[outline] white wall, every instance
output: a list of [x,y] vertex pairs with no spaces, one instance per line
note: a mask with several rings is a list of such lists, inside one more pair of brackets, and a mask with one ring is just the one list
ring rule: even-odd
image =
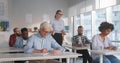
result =
[[81,2],[86,1],[84,0],[70,0],[68,1],[69,5],[68,3],[69,7],[70,7],[80,3]]
[[[66,17],[68,16],[68,4],[66,0],[13,0],[13,12],[14,18],[12,22],[11,21],[12,25],[10,26],[14,27],[18,26],[16,27],[26,27],[24,26],[30,27],[35,26],[39,26],[40,22],[42,22],[44,19],[46,15],[46,19],[48,17],[51,17],[47,19],[50,20],[52,19],[50,18],[53,18],[56,11],[56,10],[61,9],[63,10],[65,18]],[[25,23],[26,19],[25,17],[27,14],[30,15],[28,14],[32,15],[32,23],[26,22]]]
[[120,0],[117,0],[117,5],[120,5]]
[[[11,22],[10,16],[11,17],[12,16],[11,11],[12,7],[11,9],[11,4],[12,0],[0,0],[0,2],[3,2],[5,7],[3,8],[5,8],[4,11],[4,15],[2,16],[0,16],[0,19],[5,20],[7,20]],[[7,47],[8,45],[8,43],[10,32],[0,32],[0,48],[3,47]]]
[[[1,16],[0,14],[0,19],[3,20],[8,20],[8,1],[6,0],[0,0],[0,4],[2,5],[1,10],[3,11],[2,14]],[[2,8],[3,7],[5,8]]]
[[[54,18],[54,15],[56,11],[56,10],[61,9],[64,11],[64,17],[67,17],[68,15],[68,4],[66,0],[0,0],[0,2],[2,1],[6,3],[6,14],[4,15],[7,15],[3,18],[10,21],[10,31],[8,32],[0,32],[0,48],[3,47],[8,47],[8,43],[9,37],[12,32],[12,29],[15,27],[20,27],[20,28],[28,26],[26,27],[31,27],[38,26],[39,28],[40,22],[44,21],[43,20],[43,17],[46,18],[44,17],[45,15],[51,18],[47,20],[50,20],[53,16]],[[32,14],[33,18],[31,23],[27,22],[25,22],[25,15],[28,14]]]

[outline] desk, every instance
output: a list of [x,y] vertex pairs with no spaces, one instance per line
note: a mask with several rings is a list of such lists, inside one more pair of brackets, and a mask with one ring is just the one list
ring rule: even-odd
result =
[[13,52],[24,52],[24,50],[20,48],[9,47],[7,48],[0,48],[0,53],[4,53]]
[[100,55],[100,63],[103,63],[103,55],[111,55],[116,54],[120,54],[120,51],[119,50],[113,51],[115,50],[89,50],[89,51]]
[[[77,50],[83,50],[90,49],[90,47],[84,47],[86,46],[80,47],[69,45],[63,45],[63,47],[66,47],[72,49],[74,53],[77,53]],[[74,63],[76,61],[76,57],[73,61]]]
[[78,50],[83,50],[90,49],[90,47],[84,47],[86,46],[80,47],[78,47],[70,45],[63,45],[63,47],[66,47],[72,49],[74,52],[75,54],[77,51]]
[[52,54],[44,55],[39,53],[31,54],[22,53],[10,54],[0,54],[0,62],[7,61],[19,61],[32,60],[39,60],[48,59],[52,59],[65,58],[67,59],[67,63],[70,63],[70,58],[74,58],[82,55],[80,54],[68,52],[64,52],[64,53],[57,55],[50,55]]
[[84,47],[80,47],[69,45],[63,45],[63,47],[67,47],[68,48],[73,49],[74,53],[78,52],[76,51],[79,50],[83,50],[90,49],[90,48],[83,46]]

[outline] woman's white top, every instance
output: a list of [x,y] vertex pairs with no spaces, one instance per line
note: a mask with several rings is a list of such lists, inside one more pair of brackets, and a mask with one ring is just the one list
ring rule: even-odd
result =
[[[97,35],[95,35],[92,39],[92,50],[102,50],[106,47],[114,46],[111,44],[111,43],[110,39],[106,36],[104,42],[103,41],[98,33]],[[99,57],[99,55],[95,53],[92,53],[92,58],[95,59]]]
[[63,33],[60,31],[64,30],[64,21],[61,19],[57,20],[55,19],[50,22],[50,23],[52,26],[53,30],[57,33]]

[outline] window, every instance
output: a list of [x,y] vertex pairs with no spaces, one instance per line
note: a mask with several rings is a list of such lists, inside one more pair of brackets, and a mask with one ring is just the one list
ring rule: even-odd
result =
[[108,7],[114,5],[116,5],[116,0],[95,0],[96,9]]
[[119,30],[120,24],[120,18],[119,20],[120,16],[120,5],[118,6],[116,6],[107,8],[107,11],[108,15],[107,13],[108,21],[112,23],[113,23],[115,27],[114,31],[110,34],[111,40],[116,41],[120,41],[120,37],[119,39],[120,35],[120,28]]
[[[94,30],[96,34],[100,33],[98,28],[102,22],[106,21],[106,10],[104,9],[100,10],[96,10],[95,17],[96,15],[95,20],[95,21],[93,25],[94,25]],[[95,35],[95,34],[94,33],[94,35]]]
[[92,17],[91,12],[87,12],[89,13],[85,13],[84,16],[84,20],[83,24],[84,30],[84,35],[88,37],[88,39],[92,39]]
[[74,16],[73,27],[74,25],[73,30],[73,35],[77,35],[78,34],[77,31],[79,25],[80,27],[80,15],[76,16]]

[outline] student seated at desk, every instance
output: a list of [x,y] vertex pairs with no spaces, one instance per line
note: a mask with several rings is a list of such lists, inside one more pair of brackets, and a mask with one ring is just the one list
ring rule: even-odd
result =
[[19,48],[25,48],[23,47],[27,44],[28,38],[28,29],[26,28],[22,28],[21,31],[21,36],[16,40],[15,45],[14,47]]
[[[92,40],[92,49],[95,50],[101,50],[105,49],[112,50],[116,50],[117,48],[116,47],[112,45],[110,40],[107,36],[112,30],[113,32],[114,27],[113,24],[106,22],[102,22],[99,27],[99,30],[101,33],[94,36]],[[103,59],[103,63],[120,63],[120,60],[116,57],[113,55],[104,55]],[[99,63],[100,59],[99,61],[99,55],[95,53],[92,53],[92,57],[94,62],[97,63]]]
[[[64,52],[64,48],[59,45],[54,39],[51,35],[50,33],[51,31],[51,25],[49,23],[45,22],[43,22],[40,26],[39,33],[32,35],[29,39],[27,44],[24,49],[25,53],[45,53],[58,54],[62,54],[60,53]],[[30,61],[30,63],[61,63],[56,60],[45,60],[47,59],[44,60]]]
[[9,42],[9,47],[14,47],[16,40],[21,34],[19,28],[17,28],[17,27],[13,29],[14,34],[10,35]]
[[[85,35],[84,37],[83,34],[83,27],[82,26],[78,26],[78,30],[76,31],[78,31],[78,35],[74,36],[73,39],[73,46],[76,46],[81,47],[86,44],[90,44],[90,42]],[[78,50],[77,53],[83,54],[83,63],[87,63],[87,61],[90,63],[92,63],[92,59],[90,55],[89,54],[88,50],[87,49],[85,50]]]

